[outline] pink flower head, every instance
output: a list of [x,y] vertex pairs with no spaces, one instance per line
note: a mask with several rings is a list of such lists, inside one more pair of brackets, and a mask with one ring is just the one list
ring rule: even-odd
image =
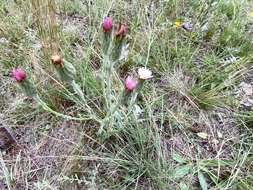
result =
[[132,76],[128,76],[125,80],[124,84],[127,91],[131,92],[132,91],[137,87],[137,82]]
[[112,27],[113,27],[113,23],[112,18],[108,17],[105,17],[103,21],[102,25],[104,32],[108,32],[111,31]]
[[15,81],[20,82],[24,81],[26,78],[26,74],[24,70],[17,68],[18,69],[13,69],[11,73],[11,76]]

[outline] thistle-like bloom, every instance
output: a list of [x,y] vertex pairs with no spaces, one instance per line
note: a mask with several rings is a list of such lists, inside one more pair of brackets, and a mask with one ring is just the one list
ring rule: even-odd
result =
[[131,92],[132,91],[136,88],[138,83],[136,82],[138,81],[131,76],[128,76],[125,80],[124,84],[127,91]]
[[104,32],[110,32],[111,31],[113,26],[113,22],[111,18],[109,17],[105,17],[103,21],[102,25]]
[[143,68],[139,68],[138,71],[139,78],[143,80],[149,79],[153,77],[152,74],[152,73],[149,69]]
[[26,79],[26,75],[25,71],[19,68],[15,69],[14,68],[11,72],[11,75],[12,79],[13,79],[18,82],[22,82]]
[[125,37],[127,33],[128,29],[127,25],[125,24],[120,23],[117,28],[116,33],[115,32],[116,37],[121,38]]

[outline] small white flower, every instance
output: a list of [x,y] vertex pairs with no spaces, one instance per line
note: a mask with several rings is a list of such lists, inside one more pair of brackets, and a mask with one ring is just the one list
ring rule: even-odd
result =
[[143,68],[139,68],[138,71],[139,78],[144,80],[149,79],[153,77],[152,74],[152,73],[149,69]]

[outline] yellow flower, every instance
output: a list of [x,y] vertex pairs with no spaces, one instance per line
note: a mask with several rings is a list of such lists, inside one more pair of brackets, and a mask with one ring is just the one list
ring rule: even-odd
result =
[[139,78],[144,80],[149,79],[153,77],[152,74],[153,73],[149,70],[145,68],[139,68],[138,71]]
[[176,20],[174,24],[176,27],[177,28],[181,27],[182,23],[181,21],[177,20],[177,22]]
[[253,17],[253,12],[252,10],[249,14],[250,17]]

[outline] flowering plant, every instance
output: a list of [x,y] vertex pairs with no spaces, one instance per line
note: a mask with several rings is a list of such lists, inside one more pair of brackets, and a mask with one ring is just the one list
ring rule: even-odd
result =
[[[100,123],[101,127],[99,131],[103,131],[104,126],[112,126],[113,121],[117,116],[117,120],[126,116],[124,107],[128,107],[127,111],[130,115],[134,107],[136,107],[135,103],[143,85],[145,80],[153,78],[152,72],[146,68],[139,68],[137,72],[138,78],[135,72],[129,75],[123,80],[117,80],[121,77],[117,73],[118,66],[122,61],[123,48],[127,47],[125,39],[126,39],[128,31],[128,26],[123,23],[119,23],[116,28],[113,25],[113,20],[109,17],[105,17],[102,23],[102,54],[101,83],[104,99],[103,108],[107,114],[102,118],[94,115],[86,100],[86,96],[79,85],[76,81],[76,70],[73,64],[64,59],[57,50],[51,57],[51,62],[61,81],[70,92],[82,102],[86,106],[89,117],[72,117],[55,111],[48,106],[40,97],[33,83],[29,78],[29,74],[22,69],[21,68],[13,69],[10,75],[28,96],[32,97],[46,110],[58,116],[68,119],[78,120],[80,121],[88,119],[93,119]],[[115,86],[120,86],[120,88],[116,90]]]

